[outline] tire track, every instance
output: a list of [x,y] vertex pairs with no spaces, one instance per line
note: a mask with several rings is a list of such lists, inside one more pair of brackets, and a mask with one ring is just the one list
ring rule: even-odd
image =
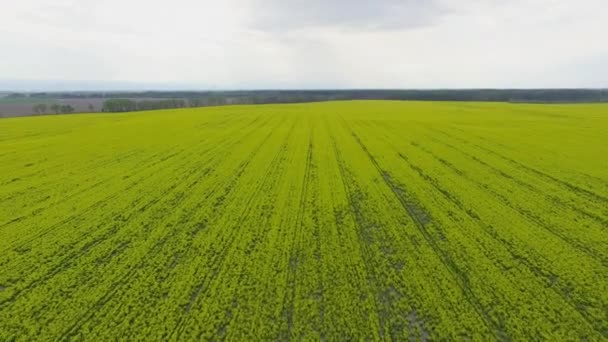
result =
[[[365,289],[371,296],[376,316],[374,321],[377,326],[377,336],[375,333],[373,339],[390,339],[403,333],[407,313],[415,309],[410,302],[416,297],[411,295],[410,290],[405,284],[408,280],[402,278],[400,262],[396,263],[392,256],[396,248],[399,248],[395,241],[404,241],[399,237],[400,232],[390,228],[391,222],[374,222],[369,215],[376,215],[375,211],[370,208],[372,212],[366,211],[367,203],[366,193],[359,187],[355,176],[349,169],[334,137],[331,136],[335,156],[350,210],[346,210],[350,215],[357,233],[357,240],[367,285]],[[337,225],[341,226],[340,219],[336,218]]]
[[608,204],[608,197],[604,197],[604,196],[565,181],[558,178],[517,161],[485,147],[458,137],[453,136],[441,130],[431,128],[431,130],[435,131],[448,137],[449,138],[458,140],[482,150],[488,153],[496,156],[510,163],[539,176],[555,183],[572,191],[573,192],[591,199]]
[[[148,159],[152,163],[144,167],[137,168],[136,174],[142,174],[137,179],[128,184],[125,188],[97,201],[90,206],[81,211],[76,213],[70,217],[63,220],[52,226],[48,230],[40,230],[36,235],[28,235],[28,239],[14,247],[21,248],[26,244],[39,239],[45,235],[62,226],[80,217],[87,217],[89,213],[95,208],[106,202],[110,202],[119,196],[130,191],[136,187],[142,185],[139,179],[147,179],[151,176],[143,174],[146,172],[154,174],[154,167],[158,168],[162,164],[168,165],[170,160],[179,155],[185,150],[178,152],[174,152],[162,158],[152,157]],[[239,135],[239,139],[231,142],[226,146],[218,145],[211,145],[209,149],[204,150],[203,155],[209,154],[212,155],[218,155],[221,153],[211,153],[216,150],[221,149],[229,150],[234,146],[240,143],[257,130],[254,128],[244,135]],[[190,159],[188,156],[192,156],[200,154],[196,148],[191,148],[192,152],[187,156],[183,157],[187,162],[180,167],[181,169],[190,163]],[[112,181],[113,175],[106,180],[106,182]],[[201,145],[204,145],[205,141],[201,141]],[[135,178],[132,174],[129,179]],[[94,188],[89,189],[94,191]]]
[[[350,207],[348,211],[349,215],[358,232],[358,244],[360,253],[363,260],[363,268],[368,281],[368,285],[372,285],[374,295],[381,293],[379,282],[378,284],[379,279],[376,272],[370,250],[368,246],[369,242],[369,236],[367,236],[365,225],[365,219],[362,217],[359,205],[360,200],[355,200],[359,195],[360,191],[353,191],[347,180],[351,178],[338,149],[333,136],[331,136],[335,156],[340,173],[340,177],[346,197],[346,201]],[[385,338],[384,326],[378,321],[379,332],[382,338]],[[377,298],[374,298],[375,311],[379,314],[382,310],[379,305]]]
[[[169,164],[168,161],[178,155],[186,149],[183,149],[179,152],[174,152],[164,155],[168,151],[173,151],[169,148],[166,152],[156,154],[142,161],[139,166],[134,166],[135,173],[128,176],[132,179],[135,174],[157,166],[163,164]],[[256,131],[255,126],[243,135],[237,135],[238,139],[228,146],[228,150],[232,146],[237,144]],[[98,182],[99,185],[111,183],[115,179],[115,175],[111,175]],[[84,195],[88,189],[89,190],[95,189],[93,185],[87,189],[79,189],[72,195],[67,195],[69,196]],[[201,146],[207,142],[213,141],[213,136],[210,136],[200,142]],[[202,153],[207,153],[219,146],[211,145],[211,147]],[[261,123],[258,128],[264,127],[272,118],[270,118],[265,122]],[[17,219],[20,220],[30,218],[32,215],[25,215]],[[0,229],[11,223],[10,221],[8,224],[0,224]],[[128,186],[122,193],[131,189]],[[138,181],[130,183],[133,185],[137,185]],[[190,148],[191,151],[195,151],[198,149]],[[82,170],[90,169],[91,165]],[[255,118],[252,123],[258,121]],[[62,200],[63,204],[68,201]],[[194,156],[194,152],[190,154]],[[117,160],[113,160],[115,164]],[[251,127],[250,125],[245,127]],[[147,164],[148,162],[152,163]],[[101,202],[106,200],[102,200]]]
[[[489,235],[498,242],[506,246],[506,250],[513,259],[517,260],[526,266],[530,272],[546,279],[546,283],[553,283],[555,275],[549,272],[543,270],[542,266],[537,265],[526,257],[516,252],[512,243],[499,236],[498,232],[490,226],[481,220],[481,219],[474,211],[467,209],[461,201],[454,195],[440,186],[438,180],[428,175],[422,169],[410,163],[409,159],[400,153],[398,153],[399,157],[411,168],[418,173],[421,178],[431,185],[447,200],[457,207],[464,213]],[[576,312],[597,332],[601,334],[605,337],[608,337],[607,332],[602,330],[601,325],[599,328],[593,317],[589,316],[585,308],[579,308],[580,304],[572,301],[566,293],[557,290],[555,286],[548,287],[563,300],[572,309]],[[604,309],[608,310],[606,307]]]
[[[456,168],[452,165],[450,169],[456,170],[457,174],[473,183],[481,190],[490,194],[504,205],[514,210],[521,216],[532,222],[545,230],[565,243],[569,246],[588,256],[601,262],[601,264],[608,267],[608,260],[602,253],[589,248],[587,245],[580,241],[563,234],[542,219],[542,218],[531,211],[521,207],[513,203],[505,196],[497,192],[486,185],[478,183],[463,171]],[[423,172],[419,167],[409,164],[411,168],[420,174],[424,179]],[[435,156],[422,147],[414,145],[431,156],[437,160]],[[410,162],[403,154],[398,153],[399,157],[408,163]]]
[[[115,223],[109,234],[105,233],[91,242],[87,243],[78,251],[67,250],[71,252],[46,275],[39,279],[35,280],[24,288],[19,290],[7,299],[0,302],[0,308],[4,303],[14,301],[19,295],[27,292],[27,290],[35,288],[35,285],[51,278],[55,275],[64,270],[75,260],[90,252],[92,248],[98,245],[103,241],[113,235],[118,231],[118,223]],[[132,204],[132,211],[126,216],[120,215],[121,225],[142,215],[147,209],[160,202],[161,197],[153,197],[141,207],[134,207]],[[175,183],[167,188],[165,192],[169,192],[176,188],[177,185],[186,181],[186,180],[194,178],[194,182],[186,186],[186,189],[193,187],[198,181],[200,177],[200,173],[194,170],[186,178],[175,179]],[[164,202],[171,202],[174,206],[185,199],[182,194],[182,198],[178,198],[178,202],[167,200]],[[34,236],[29,240],[33,241],[40,238],[40,236]],[[139,199],[147,198],[147,194],[142,194]],[[208,150],[207,152],[212,151],[217,145]],[[13,268],[20,266],[13,263]],[[189,159],[185,164],[190,164]],[[133,185],[138,184],[138,182],[134,182]],[[124,191],[129,192],[128,189]]]
[[[207,225],[207,223],[203,224],[203,228],[200,228],[198,223],[195,223],[195,228],[190,237],[188,245],[184,254],[190,251],[195,236],[203,230]],[[247,165],[251,157],[240,164],[235,171],[235,175],[238,179],[242,174],[244,169]],[[269,133],[250,154],[250,156],[256,154],[272,134]],[[170,229],[161,241],[163,245],[172,237],[176,236],[177,232]],[[203,206],[205,202],[199,201],[198,205],[188,211],[184,216],[190,216]],[[95,308],[95,310],[90,317],[79,322],[77,327],[80,327],[90,320],[93,314],[99,310],[101,306]],[[223,189],[227,191],[224,195],[229,194],[233,188],[233,187],[228,186]],[[218,210],[212,212],[218,217],[221,216],[222,212]],[[221,183],[216,186],[216,191],[220,188],[222,184]],[[128,283],[129,282],[121,282],[121,286]],[[177,266],[177,263],[170,268],[173,269]],[[184,229],[188,228],[191,226],[184,225]],[[234,182],[234,178],[231,178],[229,182]],[[108,302],[109,298],[103,302],[104,304]],[[159,253],[154,253],[151,255],[156,255]],[[144,266],[144,263],[140,268]]]
[[[398,200],[402,207],[410,216],[425,240],[440,259],[448,271],[452,274],[464,296],[477,313],[479,317],[493,334],[496,339],[503,340],[509,339],[502,330],[500,326],[494,322],[485,310],[482,304],[476,297],[470,287],[468,278],[447,253],[442,250],[437,244],[431,233],[427,230],[425,221],[417,209],[418,205],[415,205],[412,200],[413,196],[397,185],[387,172],[383,170],[357,135],[349,128],[355,141],[358,143],[378,172],[385,184],[391,191]],[[343,124],[347,125],[345,120]]]
[[295,302],[297,282],[296,272],[298,271],[300,247],[296,247],[298,236],[300,236],[303,224],[304,215],[306,208],[306,196],[308,191],[308,187],[310,179],[310,172],[312,161],[313,145],[311,132],[309,139],[304,175],[301,187],[302,191],[300,195],[296,225],[293,235],[291,244],[288,271],[286,277],[286,282],[288,289],[286,299],[284,299],[280,316],[285,318],[287,322],[287,327],[286,331],[279,331],[277,340],[283,341],[287,341],[291,340],[291,336],[293,325],[293,314]]
[[[489,169],[494,173],[501,177],[513,182],[518,185],[538,194],[545,197],[549,201],[563,208],[567,208],[600,224],[607,228],[608,228],[608,220],[573,204],[565,202],[555,195],[551,195],[516,177],[507,173],[500,169],[482,160],[474,155],[457,148],[452,145],[437,139],[433,137],[429,137],[430,140],[447,147],[471,159],[481,165]],[[450,163],[440,158],[436,158],[449,169],[454,170],[454,166]],[[420,147],[419,145],[415,145],[413,146]]]
[[[120,280],[114,284],[110,290],[99,300],[97,304],[90,309],[85,316],[72,325],[71,329],[64,333],[64,336],[71,336],[81,327],[93,317],[95,313],[108,302],[123,285],[129,284],[135,270],[142,269],[151,259],[143,256],[139,265],[130,269],[127,276],[127,281]],[[160,254],[159,251],[169,240],[171,238],[177,235],[177,232],[173,230],[168,230],[164,237],[153,245],[150,252],[146,253],[146,256],[151,255],[155,256]],[[190,209],[184,216],[190,216],[203,206],[204,204],[201,200],[197,206]],[[241,163],[235,171],[235,176],[240,177],[242,171],[246,166],[248,158],[246,161]],[[251,154],[252,155],[256,154],[260,149],[263,144],[267,141],[271,134],[268,134]],[[186,248],[186,252],[190,251],[194,237],[192,236],[188,247]],[[221,211],[216,210],[212,212],[218,217],[221,215]],[[229,193],[232,189],[232,187],[225,187]],[[220,188],[222,184],[220,183],[216,186],[216,190]],[[179,203],[174,203],[171,207],[179,206]],[[199,233],[200,229],[195,229],[195,235]],[[193,192],[189,190],[190,196],[194,196]],[[192,189],[192,186],[187,186],[186,189]],[[184,229],[186,229],[186,225],[184,225]],[[176,265],[175,265],[170,269],[173,269]]]
[[[287,141],[283,146],[279,149],[266,169],[264,181],[252,192],[247,201],[236,225],[228,229],[229,234],[221,248],[221,252],[211,257],[210,263],[214,265],[213,270],[209,276],[209,281],[205,277],[202,282],[194,286],[194,290],[188,303],[185,308],[184,313],[179,320],[170,336],[174,336],[179,339],[188,323],[193,306],[205,288],[205,284],[207,284],[207,288],[213,283],[218,276],[223,265],[227,258],[227,251],[231,248],[239,227],[243,224],[245,220],[250,214],[254,202],[260,192],[272,179],[271,175],[277,163],[281,160],[281,156],[285,153]],[[296,125],[295,121],[287,134],[286,141],[290,137]],[[272,129],[267,137],[269,138],[273,133]],[[254,158],[250,158],[246,161],[248,163]]]

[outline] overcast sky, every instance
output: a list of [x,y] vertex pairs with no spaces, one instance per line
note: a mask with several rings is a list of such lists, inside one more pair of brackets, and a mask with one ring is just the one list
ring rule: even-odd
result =
[[20,0],[3,2],[0,12],[0,81],[33,80],[99,81],[154,85],[171,84],[185,87],[220,89],[273,88],[417,88],[534,87],[608,87],[608,0],[596,0],[338,0]]

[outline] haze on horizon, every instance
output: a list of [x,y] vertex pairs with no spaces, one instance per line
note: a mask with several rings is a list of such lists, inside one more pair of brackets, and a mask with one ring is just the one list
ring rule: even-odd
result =
[[603,34],[608,31],[608,3],[602,0],[582,0],[575,2],[564,0],[471,0],[467,1],[447,0],[324,1],[318,0],[235,0],[213,1],[179,0],[168,1],[118,0],[22,0],[5,3],[0,14],[0,45],[2,49],[0,68],[1,87],[45,85],[52,88],[55,80],[82,88],[113,87],[119,84],[140,87],[220,89],[367,88],[581,88],[608,87],[608,46],[603,43]]

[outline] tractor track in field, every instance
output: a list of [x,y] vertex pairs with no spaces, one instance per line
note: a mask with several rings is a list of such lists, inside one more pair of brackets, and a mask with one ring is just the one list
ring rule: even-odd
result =
[[[47,229],[43,229],[37,234],[22,242],[15,248],[24,248],[28,244],[39,239],[57,229],[79,218],[86,218],[91,211],[118,197],[122,193],[126,193],[133,188],[141,184],[137,181],[134,181],[122,191],[113,193],[101,200],[97,201],[90,206],[78,212],[74,215],[58,223],[48,227]],[[160,199],[153,199],[142,207],[137,207],[137,210],[131,210],[133,211],[144,212],[147,208],[156,203]],[[133,206],[147,196],[143,195],[133,200],[131,206]],[[167,190],[171,190],[175,187],[177,183],[166,188]],[[115,213],[107,214],[108,218],[112,218]]]
[[3,121],[0,148],[0,242],[0,341],[40,340],[243,340],[247,341],[344,340],[475,340],[518,341],[522,340],[589,341],[608,339],[608,283],[603,275],[608,268],[608,171],[603,168],[602,142],[607,125],[608,106],[578,105],[533,106],[497,104],[382,101],[332,102],[170,110],[152,113],[20,119]]
[[[467,134],[483,142],[499,146],[504,149],[513,151],[512,147],[495,141],[491,141],[491,140],[485,137],[471,134],[471,133],[459,128],[455,127],[448,127],[461,133]],[[605,179],[594,176],[584,173],[580,173],[578,174],[584,178],[589,179],[604,185],[608,186],[607,180]]]
[[[499,193],[487,186],[479,183],[474,180],[463,171],[451,166],[458,171],[458,174],[463,178],[468,180],[481,190],[488,193],[501,202],[502,204],[518,213],[521,216],[542,228],[565,243],[569,246],[590,257],[593,259],[600,261],[601,264],[608,267],[608,261],[602,253],[589,248],[587,245],[580,241],[563,234],[559,229],[556,229],[535,213],[509,201],[507,197]],[[419,167],[413,166],[411,167],[422,176],[422,171]],[[437,157],[423,148],[419,147],[422,150],[437,160]],[[399,156],[407,162],[407,157],[400,153]]]
[[[542,265],[538,265],[524,256],[516,252],[512,243],[505,239],[499,236],[498,232],[486,223],[473,211],[467,209],[461,201],[454,195],[440,186],[437,180],[429,176],[420,168],[410,163],[407,157],[399,153],[399,157],[411,168],[415,171],[429,184],[433,186],[436,190],[442,194],[444,198],[453,204],[459,209],[495,240],[506,247],[506,251],[510,254],[513,259],[517,260],[526,266],[530,272],[545,279],[547,284],[552,283],[555,275],[549,272],[543,270]],[[576,312],[593,328],[598,332],[606,336],[606,333],[594,326],[593,318],[588,315],[584,307],[579,309],[580,304],[573,301],[568,297],[568,294],[556,289],[556,285],[548,287],[555,293]]]
[[[281,177],[285,175],[287,157],[289,150],[289,145],[292,134],[295,130],[295,124],[289,131],[280,149],[274,157],[270,165],[269,174],[273,173],[280,176],[275,178],[271,175],[266,177],[256,197],[263,198],[262,192],[267,196],[272,189],[266,189],[267,185],[280,183]],[[243,246],[241,251],[244,257],[251,257],[251,253],[257,250],[257,245],[268,232],[268,226],[266,221],[269,217],[262,215],[260,220],[255,223],[260,228],[251,230],[251,236],[248,236],[248,242]],[[220,340],[224,339],[235,315],[232,313],[237,309],[239,304],[243,300],[235,294],[232,294],[231,306],[223,312],[223,316],[215,333]],[[245,263],[236,266],[238,269],[238,284],[242,284],[247,277]],[[219,272],[215,274],[207,289],[215,289],[220,276]],[[276,200],[271,197],[265,197],[263,203],[267,202],[272,203]],[[274,207],[274,204],[264,204],[260,207],[264,210],[269,207]],[[245,215],[242,221],[237,226],[246,226]],[[227,248],[231,248],[235,240],[233,236],[232,239]],[[230,261],[233,259],[226,257],[223,261]],[[259,208],[259,202],[257,206],[252,205],[252,207]],[[249,218],[252,212],[246,216]],[[195,338],[200,339],[200,335]],[[233,248],[227,250],[235,250]]]
[[[204,289],[208,289],[215,280],[219,274],[221,267],[227,258],[227,253],[230,247],[232,247],[232,242],[235,238],[238,228],[249,214],[254,200],[267,182],[272,181],[270,175],[275,168],[275,164],[280,160],[280,156],[286,151],[283,145],[277,152],[269,164],[266,169],[264,180],[259,185],[249,196],[243,210],[239,215],[238,223],[231,229],[231,233],[228,234],[227,241],[222,244],[221,253],[217,253],[216,256],[211,258],[210,262],[215,266],[208,280],[206,276],[202,282],[194,286],[194,290],[187,305],[184,309],[184,312],[178,321],[170,336],[176,336],[175,338],[179,339],[184,330],[187,323],[190,317],[190,313],[197,300]],[[285,139],[287,141],[292,132],[295,127],[295,123],[289,131]],[[271,130],[264,142],[269,139],[273,132]],[[248,164],[255,155],[254,153],[246,162]],[[255,150],[256,153],[261,149],[262,144]]]
[[[206,228],[207,224],[206,219],[202,224],[201,222],[183,226],[182,232],[188,232],[192,226],[195,229],[190,232],[190,238],[185,250],[178,256],[181,256],[189,252],[194,242],[196,235]],[[200,201],[196,206],[188,210],[189,211],[181,216],[185,217],[189,217],[200,209],[206,202]],[[177,231],[169,231],[161,240],[161,245],[163,245],[176,235]],[[175,259],[176,255],[174,253],[174,258],[167,272],[170,272],[178,266],[179,260]],[[243,164],[241,164],[235,171],[235,175],[238,177],[242,174]],[[166,281],[170,274],[159,275],[162,281]],[[212,191],[214,193],[220,190],[223,184],[218,182],[216,189]],[[218,210],[213,212],[216,216],[212,216],[210,219],[221,215],[222,211]],[[81,322],[78,326],[81,326],[88,321],[88,319]],[[143,260],[139,268],[142,268],[145,264]],[[158,251],[157,245],[155,243],[154,248]],[[211,196],[210,195],[205,198],[210,200]],[[99,306],[94,309],[96,311],[101,307]],[[231,192],[229,191],[223,195],[227,195]],[[157,252],[150,254],[153,255],[157,255]],[[106,303],[110,300],[108,299],[103,302]],[[122,282],[123,285],[129,282]],[[183,219],[179,222],[184,222]]]
[[[50,279],[61,272],[70,268],[75,261],[92,252],[93,248],[105,241],[116,235],[120,229],[121,224],[117,221],[113,221],[112,228],[105,233],[95,238],[91,241],[86,243],[82,248],[69,254],[59,262],[58,262],[56,267],[51,268],[49,272],[41,277],[32,281],[22,289],[18,290],[10,297],[1,302],[0,303],[0,309],[7,303],[13,302],[19,295],[27,294],[28,290],[34,289],[37,285]],[[137,209],[131,211],[130,216],[120,216],[120,222],[125,223],[142,215],[144,211]],[[143,206],[148,207],[158,204],[160,202],[160,198],[154,196],[148,203]],[[199,180],[195,179],[190,185],[193,186]],[[158,210],[163,210],[164,207]],[[165,201],[172,201],[169,199]]]
[[[369,245],[370,241],[367,235],[365,225],[365,219],[361,216],[360,203],[355,198],[360,192],[360,190],[354,191],[349,183],[351,178],[340,152],[337,147],[338,146],[332,135],[332,145],[340,173],[340,178],[349,208],[348,213],[354,225],[357,229],[357,237],[358,247],[363,261],[363,268],[368,281],[370,278],[375,280],[370,284],[373,288],[373,294],[380,293],[380,286],[378,282]],[[374,298],[373,304],[377,313],[382,312],[377,300]],[[383,328],[379,321],[378,324],[381,336],[384,336]]]
[[[284,150],[282,148],[274,157],[267,170],[265,179],[251,195],[244,206],[245,208],[239,216],[239,220],[234,226],[223,243],[220,252],[211,257],[213,267],[210,275],[197,285],[195,286],[189,301],[185,308],[183,313],[170,336],[177,334],[177,338],[180,338],[187,326],[188,322],[191,318],[191,312],[201,294],[206,293],[216,281],[220,274],[222,266],[228,259],[228,251],[233,247],[233,243],[236,238],[236,228],[241,226],[250,215],[255,198],[260,194],[265,184],[270,178],[269,176],[275,168],[273,167],[277,162],[279,154]],[[225,328],[231,322],[223,322]]]
[[[162,153],[156,154],[140,162],[140,166],[135,168],[140,173],[154,168],[162,164],[168,164],[168,161],[185,151],[185,148],[178,152],[170,152],[167,156],[167,153],[173,149],[168,149]],[[107,177],[86,189],[79,189],[67,198],[68,199],[72,196],[80,195],[84,193],[88,190],[94,189],[96,185],[106,184],[112,181],[116,176],[112,175]],[[245,135],[240,135],[238,139],[232,142],[228,147],[232,146],[237,144],[256,131],[255,127],[249,130]],[[0,224],[0,229],[1,229],[8,224],[31,218],[31,213],[14,219],[12,221],[5,224]],[[127,191],[140,183],[138,181],[134,181],[123,190],[116,193],[118,194]],[[207,153],[212,151],[218,146],[212,146],[202,153]],[[102,203],[114,197],[112,194],[111,196],[96,203]],[[197,149],[190,148],[192,152],[191,154],[199,153]],[[260,124],[260,128],[267,124],[270,119]],[[209,138],[200,142],[202,146]],[[130,174],[129,178],[133,178],[134,176]],[[68,223],[64,221],[60,224]],[[149,164],[145,164],[148,162],[152,162]],[[255,123],[258,120],[254,120]],[[73,215],[77,216],[78,214]]]
[[[111,182],[114,177],[112,176],[98,182],[93,185],[83,189],[81,188],[76,188],[79,190],[67,195],[65,199],[68,200],[79,195],[87,194],[87,191],[94,190],[98,186],[107,183]],[[27,214],[14,219],[10,222],[0,225],[0,229],[1,229],[13,223],[32,218],[37,214],[41,213],[41,210],[47,209],[49,207],[44,207],[42,208],[38,208]],[[155,156],[149,158],[148,160],[153,160],[154,162],[143,170],[147,170],[152,167],[168,160],[180,154],[176,152],[171,154],[167,157],[163,158],[159,161]],[[115,197],[118,193],[125,192],[129,190],[133,187],[139,184],[140,182],[134,181],[123,190],[109,196],[95,203],[101,203],[106,202],[111,199]],[[70,221],[67,219],[59,224],[64,224]],[[78,213],[72,216],[76,218],[79,214]],[[36,236],[35,239],[39,238],[41,236]],[[50,197],[46,198],[50,200]]]
[[[117,156],[110,157],[106,157],[106,159],[100,160],[96,160],[94,163],[86,165],[79,165],[79,168],[73,169],[74,173],[78,173],[90,169],[94,169],[104,167],[120,161],[128,159],[133,156],[137,156],[141,151],[131,151],[123,156],[115,157]],[[60,170],[66,166],[62,164],[54,164],[49,167],[45,169],[38,169],[29,174],[24,174],[18,175],[18,180],[23,180],[32,178],[38,176],[42,175],[51,174],[55,172],[56,170]],[[37,164],[33,162],[26,165],[30,167]],[[11,181],[6,183],[0,184],[0,186],[5,185],[12,183]],[[39,184],[34,184],[37,189]],[[40,183],[45,184],[42,180]],[[33,184],[29,183],[28,186]]]
[[[429,136],[430,140],[447,147],[467,157],[488,169],[497,175],[533,192],[541,196],[545,197],[545,199],[563,208],[567,208],[600,224],[605,228],[608,228],[608,220],[584,209],[567,202],[562,201],[559,197],[547,193],[526,182],[515,176],[511,175],[504,171],[482,160],[474,155],[457,148],[450,144]],[[442,159],[436,157],[439,161],[447,167],[453,170],[455,169],[454,165]],[[430,154],[430,151],[424,151]],[[460,169],[458,172],[462,172]]]
[[443,131],[436,129],[431,129],[431,130],[447,136],[448,138],[458,140],[464,143],[484,151],[508,162],[522,169],[530,172],[540,177],[550,181],[575,193],[593,200],[608,204],[608,197],[601,195],[589,190],[573,184],[567,181],[560,179],[545,172],[543,172],[533,167],[528,166],[520,162],[502,154],[475,143],[459,137],[456,137]]
[[[567,202],[562,201],[558,196],[547,194],[547,193],[526,182],[515,176],[511,175],[500,169],[490,164],[467,152],[461,150],[449,144],[430,136],[429,139],[449,148],[467,157],[489,169],[495,174],[531,191],[545,197],[545,199],[563,208],[567,208],[600,224],[607,228],[608,228],[608,219],[604,218],[586,210],[585,209]],[[450,169],[455,169],[454,165],[442,159],[439,159],[440,162]]]
[[[31,289],[34,285],[47,280],[62,271],[68,268],[66,265],[70,265],[73,261],[91,251],[92,248],[98,245],[103,241],[118,232],[118,225],[115,221],[109,234],[105,233],[85,244],[80,250],[80,252],[76,252],[69,254],[55,267],[46,275],[40,278],[35,280],[24,288],[16,292],[10,297],[0,302],[0,307],[2,307],[5,303],[14,301],[14,299],[29,289]],[[153,198],[141,207],[133,208],[130,215],[126,217],[120,214],[120,216],[123,223],[141,215],[149,209],[152,205],[156,205],[160,201],[160,197],[151,197]],[[192,171],[189,178],[196,178],[194,183],[192,185],[198,182],[199,173]],[[175,188],[178,184],[183,183],[184,179],[182,178],[168,188],[170,190]],[[31,237],[30,241],[33,241],[43,235]],[[56,228],[62,227],[63,223],[59,223]],[[143,194],[140,198],[147,198]],[[96,202],[98,203],[104,202],[104,200]],[[132,183],[134,187],[137,182],[136,182]],[[115,194],[109,197],[111,198],[117,194]],[[80,215],[87,215],[84,213]]]
[[[505,239],[499,236],[497,231],[492,227],[483,222],[479,216],[472,210],[465,208],[464,204],[453,194],[439,185],[439,181],[428,175],[419,167],[412,164],[407,157],[393,147],[398,156],[428,184],[432,185],[444,198],[453,204],[458,208],[494,239],[505,246],[509,246],[505,250],[510,254],[513,259],[517,260],[527,267],[530,272],[544,278],[547,284],[553,283],[555,275],[549,272],[543,270],[542,265],[538,265],[525,256],[521,255],[515,251],[513,244]],[[572,300],[567,293],[555,286],[548,287],[565,302],[569,307],[580,315],[590,326],[593,329],[604,336],[608,336],[607,332],[596,324],[593,317],[588,314],[585,307],[580,307],[581,304]],[[526,216],[518,210],[510,205],[510,202],[503,196],[492,191],[482,186],[469,177],[465,172],[450,164],[452,172],[474,183],[484,191],[489,191],[500,199],[506,205],[529,219],[532,219]],[[607,266],[605,262],[602,258],[586,248],[581,243],[571,246],[592,258],[601,262],[603,266]],[[552,234],[563,241],[569,243],[564,237],[550,229],[542,222],[542,227],[548,230]],[[416,143],[412,143],[412,145],[431,155],[435,159],[439,161],[439,158],[423,147]],[[541,224],[541,222],[534,220],[535,224]],[[383,139],[391,146],[387,141],[386,135]]]
[[[128,284],[133,275],[135,270],[140,269],[150,260],[146,257],[149,255],[156,255],[160,248],[166,244],[171,238],[175,236],[175,232],[171,231],[168,231],[163,238],[156,242],[140,261],[138,265],[130,268],[126,276],[127,280],[120,280],[113,284],[111,288],[87,313],[83,318],[74,323],[68,331],[64,334],[64,338],[73,335],[75,331],[91,319],[94,314],[104,305],[111,300],[111,299],[118,290],[118,289],[126,284]],[[241,163],[235,171],[237,177],[241,177],[240,176],[247,163]],[[258,152],[262,145],[267,141],[271,134],[268,134],[253,152],[253,155]],[[202,206],[202,202],[199,202],[199,205],[194,207],[189,211],[191,214],[197,211]],[[187,246],[184,254],[188,252],[192,245],[193,237],[188,247]],[[215,211],[216,215],[221,215],[221,212]],[[246,160],[252,160],[250,158]]]
[[[365,271],[366,280],[368,285],[377,318],[378,330],[381,339],[391,338],[403,333],[405,322],[394,321],[390,318],[399,317],[404,319],[415,308],[409,304],[406,308],[398,306],[398,300],[411,297],[411,293],[401,287],[400,282],[406,281],[401,276],[399,263],[389,257],[398,246],[395,241],[398,237],[398,232],[393,232],[382,223],[371,220],[365,210],[368,194],[357,185],[356,177],[348,168],[336,142],[332,137],[332,144],[334,148],[334,152],[347,200],[350,210],[346,210],[350,215],[353,223],[357,229],[357,240]],[[395,273],[382,274],[379,262],[384,264]],[[374,250],[375,244],[382,254],[375,255]],[[428,214],[420,212],[416,213],[427,219]],[[397,279],[391,279],[394,275]]]
[[281,311],[281,315],[287,322],[287,327],[286,331],[279,330],[277,340],[286,341],[290,341],[293,325],[293,314],[295,302],[297,283],[297,279],[296,275],[298,270],[299,262],[299,255],[300,248],[295,246],[298,243],[297,238],[301,233],[304,217],[304,213],[306,209],[306,199],[310,177],[310,170],[312,166],[312,155],[313,151],[312,132],[311,134],[307,150],[307,155],[305,165],[304,177],[302,178],[301,191],[298,208],[298,212],[296,220],[296,227],[294,231],[291,244],[288,271],[286,275],[287,292],[286,299],[284,299]]
[[[81,217],[86,217],[91,211],[105,203],[112,201],[122,194],[128,192],[137,186],[141,186],[141,182],[138,180],[134,180],[127,184],[126,188],[111,194],[87,207],[71,216],[61,221],[47,229],[43,229],[35,235],[31,236],[20,245],[15,246],[20,249],[26,244],[38,239],[58,228]],[[153,161],[151,164],[144,168],[138,168],[139,172],[140,173],[151,170],[150,173],[154,174],[154,167],[157,166],[181,154],[178,152],[174,152],[158,160],[154,158],[147,159]],[[241,142],[247,137],[255,132],[255,129],[251,129],[247,134],[240,136],[238,140],[232,142],[225,147],[219,145],[219,148],[224,148],[229,149],[233,146]],[[211,154],[218,146],[215,145],[202,152]],[[189,159],[185,158],[189,155],[183,156],[186,161],[182,166],[186,166],[191,163]],[[194,148],[190,155],[197,155],[201,152]],[[146,179],[150,176],[142,175],[140,179]],[[130,180],[135,177],[129,176]],[[111,181],[111,177],[107,179]]]
[[397,185],[387,172],[382,169],[376,160],[353,130],[348,128],[351,133],[354,140],[358,143],[378,172],[380,177],[398,200],[403,208],[409,215],[426,241],[445,266],[447,270],[451,273],[463,294],[469,303],[475,310],[488,329],[494,334],[494,337],[501,340],[506,338],[500,326],[494,322],[470,288],[468,279],[449,255],[439,248],[435,240],[427,229],[426,224],[421,218],[412,205],[411,194],[407,194],[410,199],[404,197],[405,191]]

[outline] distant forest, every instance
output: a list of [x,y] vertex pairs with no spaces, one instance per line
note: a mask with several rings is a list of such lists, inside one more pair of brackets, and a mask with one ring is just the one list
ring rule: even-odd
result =
[[14,93],[6,94],[6,98],[27,98],[31,101],[43,101],[55,99],[103,99],[103,105],[100,110],[106,112],[119,112],[144,110],[242,104],[256,104],[289,103],[346,100],[408,100],[431,101],[480,101],[530,103],[565,103],[608,102],[608,89],[474,89],[452,90],[362,90],[269,90],[247,91],[154,91],[132,92],[58,92]]

